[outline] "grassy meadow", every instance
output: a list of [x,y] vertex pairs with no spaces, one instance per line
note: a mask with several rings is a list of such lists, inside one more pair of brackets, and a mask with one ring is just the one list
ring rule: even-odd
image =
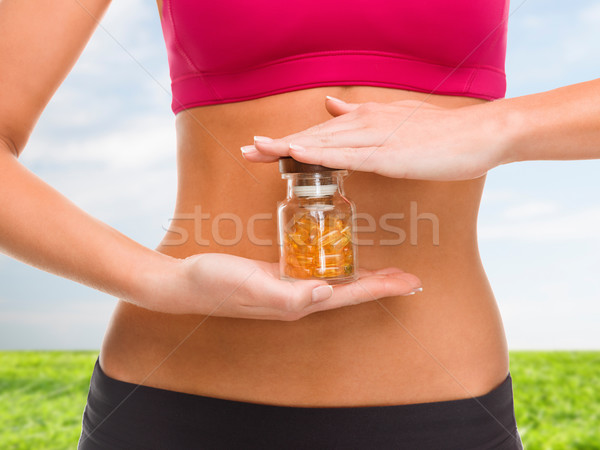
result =
[[[0,449],[75,449],[79,437],[81,418],[86,399],[88,385],[97,352],[0,352]],[[513,378],[515,397],[515,409],[520,433],[526,449],[600,449],[600,352],[511,352],[511,373]]]

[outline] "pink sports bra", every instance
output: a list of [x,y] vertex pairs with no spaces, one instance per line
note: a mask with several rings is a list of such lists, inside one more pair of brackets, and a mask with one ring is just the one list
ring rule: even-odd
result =
[[320,86],[347,85],[370,85],[439,94],[475,97],[491,100],[505,96],[506,81],[504,68],[508,9],[508,0],[477,1],[473,0],[309,0],[289,2],[268,0],[164,0],[162,26],[167,49],[172,85],[172,108],[175,113],[190,107],[248,100],[279,93]]

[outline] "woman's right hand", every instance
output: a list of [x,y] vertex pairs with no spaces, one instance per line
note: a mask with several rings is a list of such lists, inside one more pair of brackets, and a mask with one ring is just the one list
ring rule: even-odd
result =
[[321,280],[306,280],[288,281],[279,279],[279,265],[221,253],[205,253],[179,260],[173,259],[176,278],[174,282],[164,282],[159,295],[146,295],[143,307],[163,312],[186,314],[199,314],[240,318],[290,321],[299,319],[311,313],[370,301],[384,297],[412,294],[420,289],[421,283],[417,277],[396,268],[389,268],[376,271],[360,270],[358,281],[333,287]]

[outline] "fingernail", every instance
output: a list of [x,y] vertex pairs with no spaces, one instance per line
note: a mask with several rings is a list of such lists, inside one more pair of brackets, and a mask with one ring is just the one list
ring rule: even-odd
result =
[[256,152],[257,150],[254,145],[248,145],[240,147],[242,153],[244,154],[248,154]]
[[344,103],[346,103],[346,102],[340,99],[327,95],[326,98],[327,98],[333,101]]
[[289,147],[290,149],[295,151],[296,152],[302,152],[306,151],[306,148],[295,144],[289,144]]
[[312,292],[312,303],[317,302],[325,300],[329,298],[333,295],[333,287],[330,285],[323,285],[315,288]]
[[262,136],[254,136],[254,141],[260,143],[268,143],[273,141],[273,139],[268,137]]
[[402,296],[406,296],[413,295],[417,292],[413,291],[412,292],[404,294],[402,294]]
[[413,289],[413,293],[420,292],[424,291],[423,290],[423,289],[424,288],[421,287]]

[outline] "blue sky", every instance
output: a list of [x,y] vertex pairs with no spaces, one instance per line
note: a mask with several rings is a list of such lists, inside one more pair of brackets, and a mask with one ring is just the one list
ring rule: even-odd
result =
[[[146,0],[115,1],[75,67],[40,119],[21,160],[25,165],[88,212],[152,249],[158,243],[174,207],[176,183],[174,117],[170,109],[169,77],[165,50],[155,4]],[[489,173],[479,218],[480,252],[503,316],[510,349],[600,349],[600,161],[558,162],[521,162],[497,168]],[[507,61],[508,97],[525,95],[600,77],[600,3],[592,1],[512,0]],[[114,298],[38,270],[0,255],[0,349],[98,349],[114,304]]]

